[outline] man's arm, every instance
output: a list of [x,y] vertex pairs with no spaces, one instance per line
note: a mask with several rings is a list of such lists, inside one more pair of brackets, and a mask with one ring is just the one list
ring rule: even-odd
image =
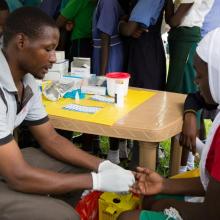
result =
[[177,27],[179,26],[186,15],[191,8],[194,3],[185,3],[180,5],[175,13],[174,12],[173,0],[168,0],[166,7],[165,14],[166,12],[165,17],[167,24],[168,24],[172,27]]
[[32,167],[24,160],[20,150],[16,142],[13,140],[8,143],[0,146],[0,175],[3,176],[9,187],[17,191],[25,192],[29,193],[50,194],[58,194],[68,192],[79,189],[88,189],[92,188],[92,178],[91,174],[63,174],[37,168]]
[[47,153],[58,159],[71,164],[74,164],[94,170],[99,172],[96,172],[84,174],[63,174],[33,167],[24,160],[20,150],[15,141],[13,140],[5,144],[0,146],[0,174],[5,180],[9,187],[15,190],[27,193],[48,194],[61,194],[81,189],[93,189],[102,191],[117,192],[123,192],[128,191],[130,186],[134,185],[134,177],[131,171],[126,170],[108,161],[103,161],[100,159],[86,153],[76,147],[67,140],[56,133],[49,122],[40,125],[32,126],[32,132]]
[[74,145],[68,140],[57,133],[49,121],[45,123],[40,125],[30,127],[30,130],[34,136],[41,146],[43,150],[53,157],[64,162],[74,165],[87,168],[91,170],[97,171],[99,165],[102,161],[101,159],[87,153],[83,151]]

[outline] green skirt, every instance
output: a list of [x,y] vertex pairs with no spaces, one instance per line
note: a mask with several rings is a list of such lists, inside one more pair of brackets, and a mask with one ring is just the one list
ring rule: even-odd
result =
[[196,49],[198,43],[201,39],[200,28],[198,27],[180,27],[176,28],[172,28],[169,34],[168,40],[169,46],[170,59],[168,76],[167,81],[166,87],[167,91],[187,94],[193,92],[197,91],[197,87],[194,82],[195,75],[195,71],[193,67],[193,62]]
[[[139,219],[142,220],[166,220],[168,216],[163,213],[164,212],[159,212],[151,211],[143,210],[145,211],[141,211]],[[164,199],[173,199],[181,201],[184,201],[184,196],[172,195],[159,195],[155,196],[156,201],[157,200]],[[174,220],[173,218],[169,218],[169,220]]]

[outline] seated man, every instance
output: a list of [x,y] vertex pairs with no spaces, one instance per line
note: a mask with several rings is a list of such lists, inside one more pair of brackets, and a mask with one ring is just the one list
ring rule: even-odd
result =
[[[182,219],[192,220],[194,219],[205,220],[209,219],[216,220],[220,219],[220,200],[219,196],[220,190],[220,174],[219,170],[220,164],[220,114],[219,112],[214,121],[206,143],[202,151],[200,166],[200,177],[180,179],[165,179],[155,172],[145,168],[138,168],[138,172],[136,176],[137,183],[132,188],[133,192],[145,195],[145,204],[144,211],[127,212],[121,215],[120,220],[128,219],[131,220],[135,219],[148,220]],[[219,28],[206,35],[206,36],[200,43],[197,49],[197,53],[194,64],[197,73],[196,76],[195,81],[199,88],[201,94],[207,104],[220,104],[220,92],[219,88],[220,84],[220,68],[219,64],[220,56],[220,45],[219,41],[220,35],[220,28]],[[203,196],[204,199],[193,203],[187,199],[187,196],[183,202],[185,195],[190,196]],[[159,195],[164,199],[159,199],[156,195],[159,194],[169,194],[169,198],[165,198],[164,195]]]
[[[134,183],[134,177],[132,173],[108,161],[104,161],[85,152],[79,149],[66,139],[57,134],[50,122],[46,112],[42,104],[40,94],[34,78],[42,79],[56,61],[55,50],[59,40],[59,31],[53,19],[37,8],[23,7],[11,13],[5,23],[3,34],[3,48],[0,52],[0,106],[1,110],[0,121],[0,219],[22,220],[29,219],[56,220],[79,219],[73,208],[63,201],[55,199],[51,196],[58,194],[62,194],[84,189],[91,189],[105,191],[128,191],[130,186]],[[13,136],[13,130],[23,122],[29,126],[31,132],[34,136],[41,146],[41,149],[27,148],[21,151]],[[82,172],[78,167],[83,167],[94,172]]]

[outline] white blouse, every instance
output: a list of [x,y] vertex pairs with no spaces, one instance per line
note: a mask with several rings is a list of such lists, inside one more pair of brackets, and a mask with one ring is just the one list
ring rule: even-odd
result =
[[179,26],[192,27],[196,26],[201,28],[205,17],[211,9],[214,2],[214,0],[175,0],[174,5],[175,11],[177,10],[181,3],[182,4],[193,3],[192,7],[190,9],[184,18]]

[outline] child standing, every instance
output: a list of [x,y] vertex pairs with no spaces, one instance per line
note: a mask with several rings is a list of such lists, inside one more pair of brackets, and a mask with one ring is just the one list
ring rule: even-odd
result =
[[[173,4],[173,0],[168,0],[166,10],[166,21],[171,27],[168,38],[170,58],[169,70],[166,87],[167,91],[188,94],[196,91],[197,87],[194,82],[195,75],[195,71],[193,65],[193,59],[198,42],[201,40],[201,27],[203,23],[205,17],[211,8],[214,0],[176,0]],[[181,166],[178,172],[184,172],[188,169],[194,169],[194,156],[185,149],[184,149],[182,153]],[[199,119],[200,115],[199,113],[196,118]]]
[[[120,72],[124,71],[124,64],[123,43],[118,31],[118,25],[121,17],[125,15],[122,5],[119,0],[99,0],[94,14],[93,21],[93,73],[97,75],[104,75],[109,72]],[[123,140],[115,138],[110,138],[110,149],[108,153],[108,159],[117,164],[120,163],[119,154],[119,144],[123,148],[123,152],[126,152],[126,140]],[[129,4],[129,1],[126,3]]]
[[137,0],[135,5],[131,12],[130,16],[128,21],[121,21],[119,26],[120,32],[123,35],[129,37],[128,42],[128,67],[128,71],[131,75],[131,86],[142,88],[150,89],[163,90],[165,89],[166,73],[166,65],[164,49],[161,37],[161,27],[163,15],[165,0]]
[[123,47],[121,38],[118,32],[118,24],[121,18],[124,14],[123,10],[118,0],[100,0],[97,5],[94,15],[93,20],[93,73],[97,75],[104,75],[109,72],[123,71]]

